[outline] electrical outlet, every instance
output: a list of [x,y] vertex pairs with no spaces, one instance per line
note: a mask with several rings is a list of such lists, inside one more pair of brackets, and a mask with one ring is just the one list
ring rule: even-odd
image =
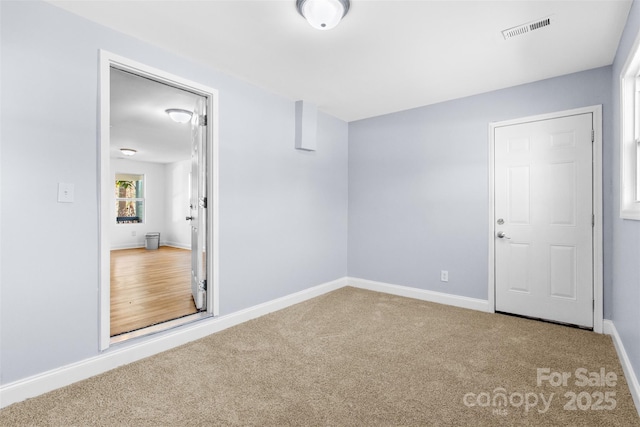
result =
[[443,282],[448,282],[448,271],[446,270],[442,270],[441,273],[440,280]]
[[136,235],[136,231],[132,231],[131,234],[131,236],[135,237]]

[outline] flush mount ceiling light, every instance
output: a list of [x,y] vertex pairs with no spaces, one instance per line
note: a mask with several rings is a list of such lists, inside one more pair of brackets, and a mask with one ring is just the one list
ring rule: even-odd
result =
[[186,123],[190,121],[193,113],[190,111],[182,109],[168,109],[164,111],[170,116],[170,118],[176,122],[181,123]]
[[137,152],[136,150],[128,148],[121,148],[120,150],[122,154],[123,154],[126,156],[132,156],[136,154]]
[[296,6],[298,11],[309,23],[313,27],[320,30],[328,30],[334,28],[347,13],[350,6],[350,0],[296,0]]

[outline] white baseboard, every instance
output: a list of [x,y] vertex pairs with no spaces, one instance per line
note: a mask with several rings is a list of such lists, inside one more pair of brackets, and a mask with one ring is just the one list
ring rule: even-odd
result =
[[167,246],[176,248],[180,249],[184,249],[191,250],[191,246],[190,243],[184,244],[185,243],[166,241],[168,242],[161,242],[160,246]]
[[494,312],[490,309],[488,300],[483,300],[421,289],[410,287],[379,282],[363,279],[348,277],[347,281],[349,285],[354,287],[401,296],[432,302],[486,312]]
[[8,384],[0,386],[0,408],[71,384],[105,372],[123,365],[131,363],[198,339],[253,319],[341,288],[347,285],[347,278],[341,278],[302,291],[226,315],[199,321],[195,323],[139,340],[128,341],[111,347],[99,355]]
[[123,244],[115,245],[111,247],[111,250],[123,250],[127,249],[144,248],[146,244],[142,243],[143,244],[138,243],[135,243],[131,244]]
[[627,384],[628,384],[629,388],[639,415],[640,415],[640,383],[636,374],[632,366],[621,339],[613,321],[604,319],[603,323],[604,333],[611,336],[617,353],[621,363]]
[[[141,244],[136,243],[132,244],[116,245],[111,247],[111,250],[120,250],[131,249],[144,248],[147,246],[143,243]],[[175,247],[175,248],[191,250],[191,246],[188,244],[183,244],[175,242],[162,242],[162,240],[159,244],[160,247],[164,246]]]

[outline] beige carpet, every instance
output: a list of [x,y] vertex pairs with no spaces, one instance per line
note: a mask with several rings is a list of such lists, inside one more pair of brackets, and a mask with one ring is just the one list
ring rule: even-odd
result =
[[[350,288],[344,288],[184,346],[27,401],[0,410],[0,426],[27,425],[124,425],[133,426],[230,425],[279,426],[292,425],[327,426],[420,425],[462,426],[532,425],[575,426],[640,426],[640,422],[610,338],[587,331],[502,315],[483,313]],[[552,386],[548,379],[537,385],[537,368],[547,368],[551,383],[568,372],[567,385]],[[582,384],[581,367],[594,374],[593,384]],[[602,368],[605,372],[605,384],[599,379]]]

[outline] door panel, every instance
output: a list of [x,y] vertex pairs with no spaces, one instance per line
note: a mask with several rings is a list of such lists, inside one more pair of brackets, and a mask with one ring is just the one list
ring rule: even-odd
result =
[[204,131],[206,123],[205,98],[201,97],[196,103],[191,124],[192,128],[192,137],[190,207],[191,237],[191,286],[194,302],[198,310],[206,310],[206,284],[207,276],[206,253],[206,229],[207,225],[206,202],[206,173],[207,169],[206,160],[206,136]]
[[551,164],[549,167],[549,180],[556,185],[554,193],[549,194],[550,202],[550,225],[557,225],[576,226],[576,195],[577,185],[576,180],[577,178],[575,161],[563,163]]
[[592,113],[583,114],[495,128],[495,274],[496,310],[506,312],[588,327],[593,327],[593,241],[592,216],[593,212],[592,153]]
[[549,273],[550,281],[550,295],[553,297],[567,298],[575,300],[577,295],[576,273],[577,267],[576,247],[572,246],[550,245],[549,260],[550,269]]
[[528,225],[530,221],[530,178],[528,166],[509,167],[508,189],[509,193],[508,202],[508,216],[510,224],[515,224]]
[[530,271],[529,272],[530,245],[527,244],[509,243],[509,257],[508,276],[509,290],[512,291],[530,293],[529,277]]

